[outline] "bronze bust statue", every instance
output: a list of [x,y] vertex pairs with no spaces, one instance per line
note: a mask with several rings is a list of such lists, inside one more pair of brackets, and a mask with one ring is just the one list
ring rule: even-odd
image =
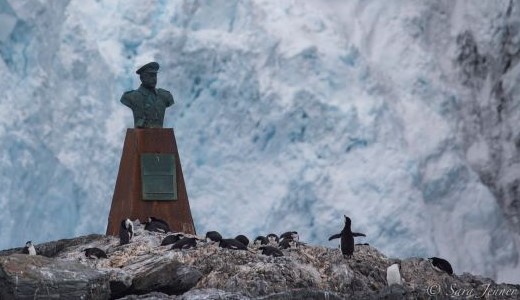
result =
[[134,118],[134,128],[162,128],[163,126],[164,116],[166,108],[174,104],[174,100],[172,95],[169,91],[159,88],[155,88],[157,83],[157,73],[159,69],[159,64],[156,62],[150,62],[137,70],[136,73],[140,75],[141,85],[137,90],[128,91],[123,94],[120,101],[125,105],[132,109]]

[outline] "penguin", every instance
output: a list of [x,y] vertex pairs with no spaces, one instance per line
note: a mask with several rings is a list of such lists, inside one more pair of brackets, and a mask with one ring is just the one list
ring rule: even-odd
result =
[[451,265],[447,260],[440,258],[436,257],[427,258],[429,259],[427,260],[432,264],[433,268],[437,270],[438,271],[443,271],[451,275],[453,274],[453,270]]
[[235,241],[236,240],[242,243],[247,247],[249,244],[249,240],[246,236],[242,235],[238,235],[235,237]]
[[181,249],[186,249],[195,248],[197,243],[196,242],[197,239],[196,238],[192,238],[184,237],[172,244],[171,249],[171,250],[178,249],[183,250]]
[[224,248],[235,250],[247,250],[247,246],[237,240],[233,239],[221,239],[219,243],[219,247]]
[[32,241],[27,241],[25,246],[22,251],[22,253],[30,255],[36,255],[36,251],[34,245],[33,246]]
[[211,244],[217,243],[221,241],[222,239],[222,237],[220,233],[216,231],[208,231],[206,234],[205,239],[206,237],[206,242],[210,243]]
[[101,249],[95,247],[91,248],[87,248],[82,251],[85,252],[85,256],[88,258],[99,258],[97,259],[104,258],[108,258],[105,252]]
[[290,238],[295,241],[298,242],[299,240],[299,236],[297,232],[295,231],[288,231],[290,232],[286,232],[281,235],[280,234],[280,239]]
[[133,236],[134,232],[133,224],[131,220],[130,219],[126,219],[121,221],[120,232],[119,230],[120,241],[120,245],[130,244],[129,243],[130,241]]
[[254,245],[267,245],[269,243],[268,239],[264,236],[257,236],[254,241]]
[[345,224],[343,229],[340,234],[335,234],[329,237],[329,241],[333,239],[341,238],[340,246],[343,256],[347,258],[351,257],[354,251],[354,237],[359,236],[367,236],[362,233],[355,233],[351,231],[351,219],[345,215],[344,216],[345,220]]
[[174,235],[169,235],[162,240],[161,245],[162,246],[169,245],[174,243],[178,241],[185,236],[182,234],[172,234]]
[[219,247],[221,248],[225,248],[235,250],[247,250],[247,246],[237,240],[233,239],[223,239],[220,233],[219,233],[215,231],[211,231],[206,233],[206,240],[211,243],[219,243]]
[[279,237],[275,234],[273,233],[271,233],[267,235],[267,237],[269,244],[273,245],[277,245],[279,241]]
[[397,284],[402,285],[403,281],[400,272],[400,268],[399,264],[395,263],[396,264],[393,264],[387,268],[387,276],[386,274],[387,282],[388,286],[391,286],[393,284]]
[[297,247],[298,243],[299,242],[297,242],[291,238],[285,238],[280,241],[279,246],[282,249],[294,248]]
[[153,217],[149,217],[147,222],[145,222],[145,227],[144,229],[149,231],[156,232],[165,233],[170,232],[170,228],[167,222],[163,220]]
[[284,256],[282,252],[282,251],[275,247],[271,246],[262,246],[258,248],[261,250],[262,250],[262,254],[268,256],[279,257]]

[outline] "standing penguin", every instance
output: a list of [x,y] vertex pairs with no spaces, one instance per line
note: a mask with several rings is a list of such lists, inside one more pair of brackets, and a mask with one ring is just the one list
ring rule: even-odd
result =
[[400,268],[399,264],[395,263],[396,264],[393,264],[387,268],[387,276],[386,274],[387,282],[388,286],[391,286],[393,284],[397,284],[402,285],[403,281],[400,272]]
[[130,244],[129,243],[130,241],[133,236],[134,231],[133,228],[133,224],[131,220],[129,219],[125,219],[127,220],[123,220],[122,219],[119,233],[120,239],[120,245]]
[[345,224],[343,229],[340,234],[335,234],[329,237],[329,241],[333,239],[341,238],[341,242],[340,245],[343,256],[347,258],[351,257],[354,251],[354,237],[359,236],[367,236],[362,233],[355,233],[351,231],[351,219],[345,215],[344,216],[345,220]]
[[22,253],[30,255],[36,255],[36,251],[34,245],[33,246],[32,241],[27,241],[25,246],[22,251]]

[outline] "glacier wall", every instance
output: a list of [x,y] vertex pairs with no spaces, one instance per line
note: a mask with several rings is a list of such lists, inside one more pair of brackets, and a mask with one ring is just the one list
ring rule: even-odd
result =
[[390,3],[378,1],[158,1],[30,1],[0,0],[0,115],[0,208],[0,248],[21,246],[29,239],[36,243],[105,230],[126,128],[133,126],[131,111],[118,102],[122,93],[140,85],[134,69],[153,59],[161,64],[158,86],[171,91],[177,103],[167,111],[165,126],[175,130],[192,211],[198,233],[217,229],[226,236],[264,234],[297,229],[303,241],[335,247],[326,237],[341,230],[345,213],[353,219],[353,230],[368,234],[365,240],[392,257],[441,256],[452,262],[456,273],[470,272],[509,282],[520,282],[519,248],[520,244],[519,154],[520,144],[518,97],[520,33],[519,5],[511,1],[401,1]]

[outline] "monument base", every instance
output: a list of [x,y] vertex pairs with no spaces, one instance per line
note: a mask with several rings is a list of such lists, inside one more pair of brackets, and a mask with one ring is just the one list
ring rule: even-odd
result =
[[[121,221],[127,218],[132,220],[139,219],[141,223],[146,222],[149,216],[165,220],[169,224],[172,231],[196,234],[190,208],[174,133],[172,128],[155,128],[151,129],[128,129],[126,135],[109,216],[106,234],[118,236]],[[158,193],[143,193],[143,177],[147,178],[141,169],[142,165],[141,157],[148,157],[157,154],[158,165],[160,157],[173,157],[169,160],[163,160],[159,163],[170,163],[175,164],[162,169],[173,170],[172,178],[173,182],[171,187],[175,192],[165,197],[153,195],[163,195],[161,189],[165,189],[162,185],[164,178],[158,180],[152,176],[151,184],[145,182],[145,186],[151,186],[159,184]]]

